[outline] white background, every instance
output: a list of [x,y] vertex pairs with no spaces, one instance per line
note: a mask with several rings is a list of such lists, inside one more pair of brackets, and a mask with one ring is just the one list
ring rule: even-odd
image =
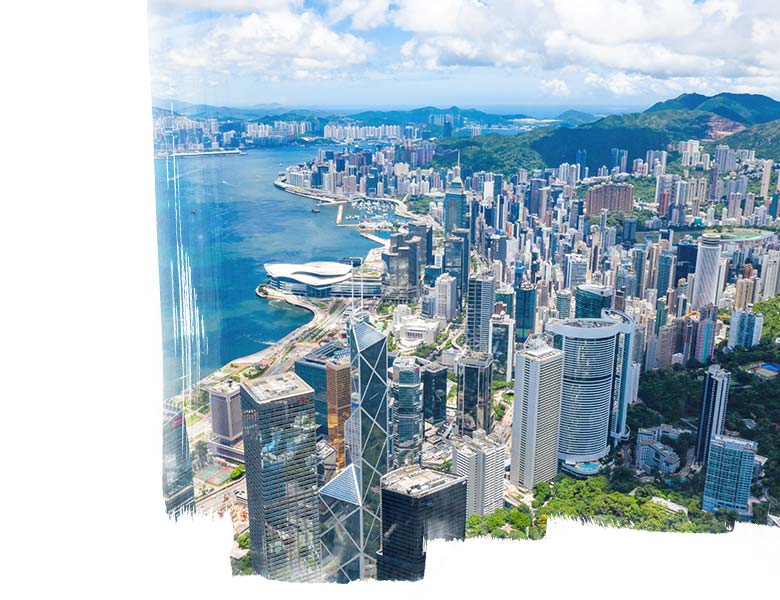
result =
[[453,594],[522,596],[532,594],[584,596],[681,597],[686,592],[714,597],[775,597],[780,530],[743,526],[729,536],[652,534],[551,523],[547,539],[536,543],[474,542],[430,545],[427,580],[418,584],[359,583],[348,586],[291,586],[255,578],[231,578],[228,557],[232,537],[228,521],[172,524],[164,517],[160,486],[160,444],[161,352],[145,3],[139,2],[35,2],[2,14],[2,122],[0,212],[2,271],[0,282],[3,453],[2,490],[3,597],[207,597],[213,594],[265,597],[267,593],[345,598],[415,594],[438,598]]

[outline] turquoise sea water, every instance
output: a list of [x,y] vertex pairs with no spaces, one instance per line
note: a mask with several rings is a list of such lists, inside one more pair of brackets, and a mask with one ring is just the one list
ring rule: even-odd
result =
[[336,207],[323,206],[319,214],[311,213],[314,200],[285,193],[272,185],[277,173],[285,167],[314,157],[318,148],[280,148],[251,150],[245,156],[193,157],[177,160],[178,177],[174,179],[170,163],[155,161],[164,365],[164,392],[166,397],[179,393],[183,388],[232,360],[261,350],[308,321],[311,316],[307,310],[257,298],[254,288],[265,279],[263,263],[279,261],[335,260],[344,256],[364,256],[374,244],[352,229],[335,226]]

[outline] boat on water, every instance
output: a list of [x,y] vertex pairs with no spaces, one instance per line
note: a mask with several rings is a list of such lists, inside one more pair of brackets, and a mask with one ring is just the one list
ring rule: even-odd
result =
[[314,213],[319,213],[320,211],[319,205],[316,205],[312,207],[311,212]]

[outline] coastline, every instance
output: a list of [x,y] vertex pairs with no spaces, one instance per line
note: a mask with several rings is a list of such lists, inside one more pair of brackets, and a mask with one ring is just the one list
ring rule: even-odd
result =
[[[296,346],[301,345],[304,349],[313,342],[309,338],[313,335],[325,336],[330,331],[318,332],[318,328],[332,327],[343,312],[343,302],[332,299],[325,301],[322,307],[309,299],[268,289],[262,292],[260,283],[255,289],[255,294],[260,298],[270,301],[283,301],[292,306],[303,308],[312,314],[312,318],[307,322],[294,329],[265,348],[250,354],[230,360],[224,365],[214,370],[194,384],[192,390],[185,390],[173,397],[186,397],[214,380],[215,376],[223,377],[253,365],[275,359],[267,365],[270,372],[283,368],[295,353]],[[325,205],[334,205],[339,207],[336,219],[337,226],[351,227],[357,230],[358,224],[343,224],[339,222],[342,214],[344,205],[350,203],[351,199],[329,195],[325,193],[301,189],[286,183],[285,176],[279,176],[272,182],[275,187],[290,194],[315,200]],[[390,241],[372,233],[373,229],[358,230],[358,234],[377,244],[377,247],[369,249],[364,262],[369,263],[381,260],[381,250],[385,248]],[[396,215],[408,219],[409,222],[436,225],[431,218],[408,212],[403,200],[395,198],[381,198],[394,203]],[[335,306],[342,309],[333,311]]]

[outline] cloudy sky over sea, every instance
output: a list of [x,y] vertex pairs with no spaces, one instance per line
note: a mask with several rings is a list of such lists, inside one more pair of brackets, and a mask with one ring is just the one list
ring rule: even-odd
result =
[[780,54],[776,49],[780,33],[780,3],[768,0],[595,0],[326,0],[318,2],[296,0],[151,0],[149,20],[154,95],[198,102],[245,106],[272,102],[297,106],[411,106],[424,104],[489,106],[539,103],[640,106],[685,92],[715,93],[723,91],[762,93],[776,97],[780,88]]

